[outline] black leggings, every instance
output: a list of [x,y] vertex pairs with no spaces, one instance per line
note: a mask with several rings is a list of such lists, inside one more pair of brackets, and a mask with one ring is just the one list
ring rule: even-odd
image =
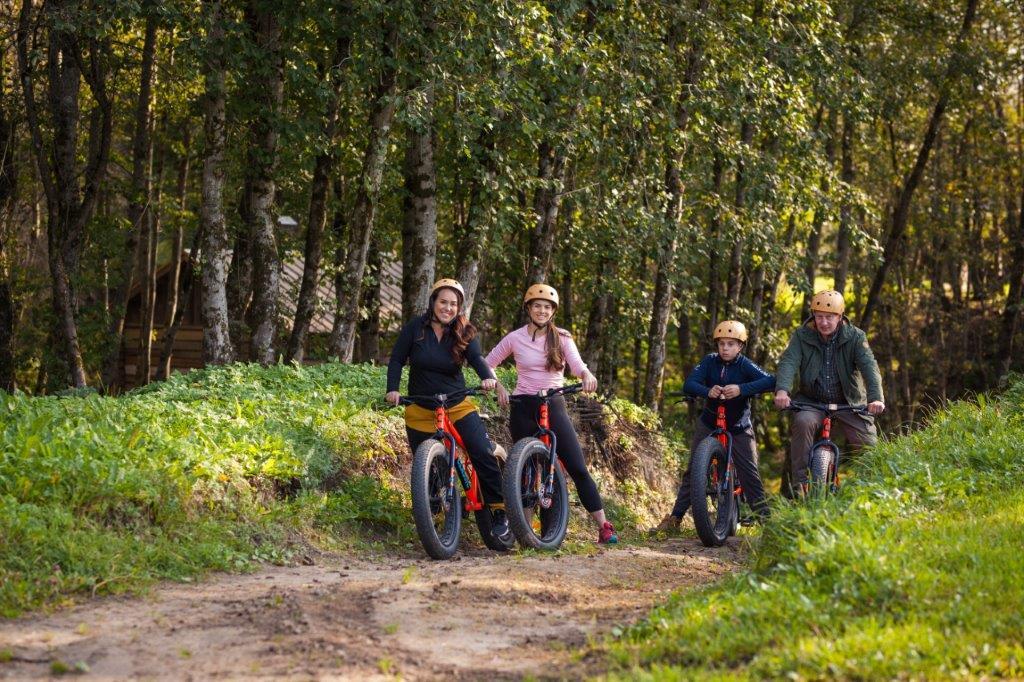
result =
[[[489,439],[483,422],[478,413],[474,410],[453,424],[460,436],[479,479],[483,500],[487,504],[499,504],[503,502],[501,487],[501,473],[494,452],[494,446]],[[424,442],[435,434],[407,428],[406,429],[410,446],[413,453]]]
[[[560,395],[549,400],[549,415],[550,429],[556,434],[558,457],[575,484],[579,498],[589,513],[601,510],[603,506],[597,487],[587,468],[577,435],[567,413],[564,399]],[[511,436],[514,442],[522,438],[534,436],[539,428],[537,419],[540,405],[542,401],[538,396],[519,395],[511,405],[510,422]]]

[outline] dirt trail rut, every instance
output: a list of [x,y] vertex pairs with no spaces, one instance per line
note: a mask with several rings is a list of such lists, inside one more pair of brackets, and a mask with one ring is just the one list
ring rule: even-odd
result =
[[574,661],[570,651],[617,625],[636,621],[673,589],[706,583],[733,569],[741,554],[736,544],[708,551],[695,540],[675,539],[655,544],[602,550],[593,555],[503,556],[472,549],[450,563],[408,559],[324,557],[312,566],[270,567],[254,575],[220,575],[198,584],[166,584],[142,598],[105,598],[48,616],[32,616],[0,624],[0,652],[11,660],[0,663],[0,678],[46,678],[60,665],[86,670],[85,678],[199,679],[280,676],[298,679],[432,679],[509,679],[530,675],[540,677],[575,677],[588,671],[586,662]]

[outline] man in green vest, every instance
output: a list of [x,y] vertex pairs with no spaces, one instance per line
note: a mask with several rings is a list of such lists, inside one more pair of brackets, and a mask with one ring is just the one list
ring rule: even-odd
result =
[[[845,315],[845,302],[841,293],[829,290],[816,293],[811,301],[811,317],[795,331],[780,359],[776,374],[776,392],[774,402],[779,410],[789,407],[794,384],[798,387],[796,398],[820,403],[862,406],[866,405],[870,415],[861,415],[846,411],[833,414],[833,423],[841,426],[849,446],[856,448],[873,446],[878,439],[873,417],[885,410],[880,371],[863,331],[853,325]],[[814,410],[803,410],[795,413],[791,423],[791,443],[786,465],[790,486],[783,484],[783,494],[791,495],[792,490],[807,482],[808,453],[820,430],[824,414]]]

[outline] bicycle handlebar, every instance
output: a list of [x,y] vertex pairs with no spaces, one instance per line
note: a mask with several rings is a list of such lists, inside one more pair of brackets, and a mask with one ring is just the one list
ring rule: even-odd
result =
[[797,412],[807,410],[811,410],[829,413],[833,413],[847,411],[859,414],[870,414],[869,410],[863,406],[843,405],[832,403],[827,404],[823,403],[805,402],[791,401],[790,405],[783,410]]
[[581,392],[583,389],[582,382],[561,387],[542,390],[536,394],[532,394],[513,396],[509,397],[510,402],[517,402],[525,398],[531,398],[538,397],[546,401],[551,398],[560,395],[568,395]]
[[429,402],[439,406],[445,407],[455,400],[470,396],[479,394],[483,387],[479,386],[463,389],[446,394],[424,395],[407,395],[399,397],[399,404],[404,405],[417,404],[420,402]]

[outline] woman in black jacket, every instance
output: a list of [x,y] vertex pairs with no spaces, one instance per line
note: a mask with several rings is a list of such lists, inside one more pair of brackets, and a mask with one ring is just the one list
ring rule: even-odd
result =
[[[482,356],[475,328],[461,312],[465,295],[462,285],[454,279],[440,279],[432,287],[427,312],[409,322],[401,331],[389,358],[386,401],[398,406],[402,369],[408,360],[410,367],[408,389],[409,395],[431,395],[452,393],[466,388],[462,368],[467,362],[480,376],[483,390],[492,390],[496,383],[495,375]],[[501,486],[501,476],[492,443],[474,402],[467,397],[448,408],[449,416],[462,439],[479,479],[484,502],[492,511],[492,535],[507,545],[512,538],[504,508]],[[405,412],[406,430],[410,446],[413,452],[436,431],[433,406],[408,405]]]

